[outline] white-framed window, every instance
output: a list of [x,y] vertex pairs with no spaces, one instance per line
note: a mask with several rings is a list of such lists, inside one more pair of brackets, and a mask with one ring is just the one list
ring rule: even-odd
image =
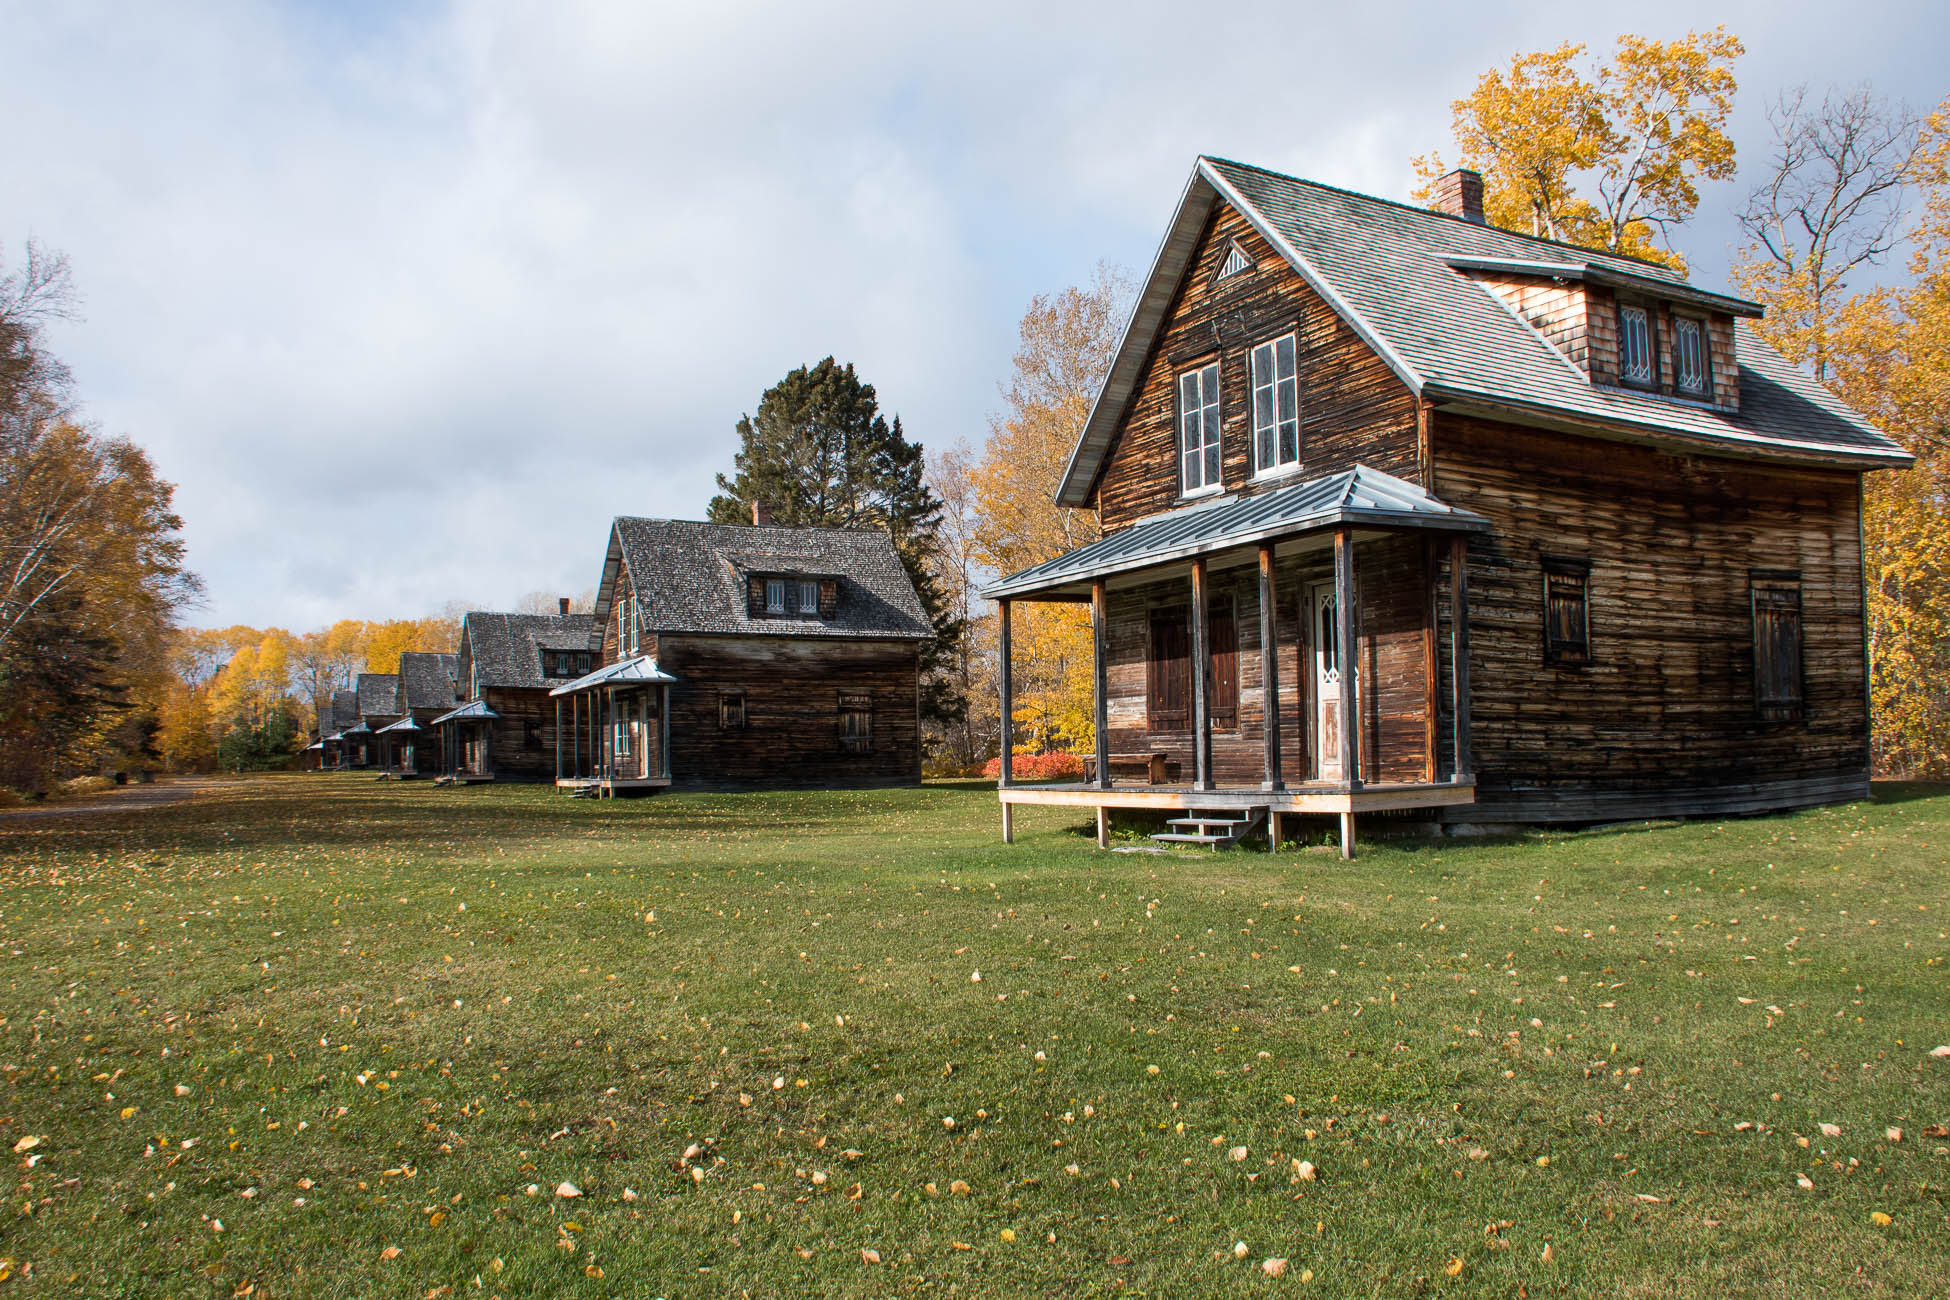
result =
[[1672,350],[1676,388],[1682,393],[1696,397],[1710,397],[1711,377],[1707,334],[1704,322],[1692,317],[1674,316]]
[[1179,381],[1179,407],[1182,492],[1188,494],[1218,487],[1221,481],[1219,398],[1219,367],[1216,361],[1180,375]]
[[784,614],[786,610],[786,580],[782,578],[767,578],[765,582],[765,609],[767,614]]
[[818,582],[814,580],[800,580],[797,584],[797,607],[800,614],[817,616],[818,612]]
[[1251,354],[1253,427],[1255,472],[1263,472],[1299,463],[1299,421],[1297,375],[1297,336],[1290,333],[1254,347]]
[[1619,323],[1619,373],[1622,381],[1631,384],[1652,385],[1655,375],[1653,326],[1649,310],[1644,306],[1621,304],[1618,311]]

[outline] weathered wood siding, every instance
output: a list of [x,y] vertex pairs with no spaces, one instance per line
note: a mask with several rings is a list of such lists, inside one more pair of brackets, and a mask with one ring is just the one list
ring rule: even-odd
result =
[[[1480,820],[1582,820],[1758,809],[1857,797],[1866,790],[1868,759],[1857,475],[1685,456],[1437,414],[1434,438],[1437,495],[1492,519],[1494,532],[1470,539],[1473,754],[1479,777],[1478,802],[1453,815]],[[1801,573],[1806,711],[1801,720],[1763,723],[1756,713],[1750,575],[1757,568]],[[1591,664],[1577,667],[1544,664],[1542,556],[1589,559]],[[1449,678],[1445,607],[1441,673]]]
[[[555,779],[556,703],[545,688],[488,687],[482,697],[499,718],[488,723],[494,774],[496,781],[549,780]],[[570,770],[569,748],[573,743],[571,706],[565,697],[562,701],[562,735],[565,771]]]
[[[1181,500],[1177,450],[1177,375],[1215,359],[1220,363],[1222,482],[1226,491],[1252,490],[1250,352],[1253,345],[1297,328],[1301,424],[1300,471],[1306,478],[1346,470],[1358,463],[1412,480],[1418,477],[1417,413],[1414,398],[1391,370],[1230,206],[1221,204],[1209,224],[1110,451],[1094,500],[1105,532],[1173,507]],[[1254,261],[1254,270],[1215,282],[1215,276],[1235,239]]]
[[1541,277],[1478,272],[1470,275],[1502,297],[1519,316],[1534,327],[1575,365],[1588,371],[1589,363],[1585,287],[1580,283],[1567,283]]
[[[918,653],[912,642],[811,638],[665,635],[658,637],[659,666],[679,679],[670,689],[671,773],[679,787],[797,787],[840,788],[912,784],[920,781],[921,741],[918,714]],[[871,749],[864,753],[843,752],[839,740],[841,695],[870,697],[873,711]],[[726,691],[744,692],[747,727],[728,731],[720,726],[720,694]]]
[[[1356,637],[1363,779],[1371,781],[1429,780],[1428,554],[1421,536],[1363,541],[1356,544]],[[1112,753],[1165,752],[1169,780],[1190,783],[1195,769],[1191,728],[1150,731],[1147,712],[1152,611],[1190,612],[1189,576],[1182,574],[1142,586],[1111,590],[1108,603],[1108,740]],[[1313,778],[1314,667],[1307,600],[1312,583],[1332,579],[1331,551],[1321,550],[1282,560],[1276,565],[1276,635],[1279,651],[1280,715],[1283,778],[1291,785]],[[1211,569],[1211,601],[1230,599],[1237,614],[1239,703],[1237,727],[1212,730],[1213,776],[1219,787],[1256,788],[1264,779],[1265,700],[1256,563]]]
[[[1603,286],[1589,286],[1583,290],[1588,300],[1587,312],[1588,368],[1595,383],[1618,385],[1618,300],[1611,290]],[[1734,411],[1739,407],[1739,384],[1733,318],[1719,313],[1686,312],[1706,320],[1712,385],[1712,403]],[[1657,334],[1658,368],[1658,391],[1667,396],[1677,395],[1673,367],[1673,314],[1669,304],[1657,304],[1654,314]]]

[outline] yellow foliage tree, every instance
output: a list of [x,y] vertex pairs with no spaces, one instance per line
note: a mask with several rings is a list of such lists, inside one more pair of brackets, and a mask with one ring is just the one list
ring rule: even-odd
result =
[[[1048,560],[1099,536],[1094,512],[1055,505],[1056,490],[1113,355],[1131,286],[1126,275],[1100,264],[1089,284],[1035,297],[1022,318],[1011,378],[1005,390],[1007,411],[992,421],[988,444],[968,475],[974,501],[973,551],[983,565],[1005,574]],[[1091,638],[1088,607],[1024,602],[1012,624],[1014,680],[1019,684],[1013,721],[1021,727],[1023,750],[1085,749],[1094,744]]]
[[[1731,64],[1745,50],[1738,38],[1718,27],[1668,43],[1621,35],[1611,61],[1587,75],[1578,65],[1586,47],[1577,43],[1515,56],[1508,69],[1484,72],[1471,94],[1452,103],[1453,127],[1462,165],[1483,173],[1485,216],[1492,224],[1575,244],[1683,267],[1683,259],[1669,247],[1670,230],[1690,218],[1698,206],[1697,180],[1724,180],[1734,172],[1734,144],[1724,129],[1737,87]],[[1418,200],[1429,201],[1435,181],[1451,169],[1437,153],[1414,159],[1419,179]]]

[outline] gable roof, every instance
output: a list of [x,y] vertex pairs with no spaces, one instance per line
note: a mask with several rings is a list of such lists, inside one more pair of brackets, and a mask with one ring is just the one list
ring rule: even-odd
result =
[[358,694],[355,688],[336,689],[331,693],[329,719],[330,727],[320,729],[336,732],[359,722]]
[[399,678],[399,707],[401,711],[436,708],[444,710],[452,707],[456,700],[455,676],[457,672],[458,656],[450,653],[404,652],[401,656]]
[[361,673],[357,676],[355,686],[358,713],[362,719],[377,716],[391,716],[397,712],[398,678],[396,674]]
[[587,651],[595,621],[589,614],[547,615],[471,611],[463,618],[462,641],[470,655],[471,683],[463,683],[463,689],[510,688],[544,688],[561,679],[548,679],[543,673],[541,650]]
[[1482,516],[1447,505],[1414,484],[1365,466],[1249,496],[1218,497],[1141,521],[1099,540],[993,583],[980,594],[990,599],[1069,588],[1081,594],[1095,578],[1247,545],[1257,541],[1343,525],[1414,527],[1450,531],[1483,531],[1490,525]]
[[[888,535],[877,530],[715,524],[625,516],[615,519],[596,600],[589,646],[597,649],[609,618],[616,580],[622,566],[627,565],[649,631],[819,638],[925,639],[934,635],[921,601]],[[833,617],[750,617],[746,602],[746,577],[769,572],[837,579],[837,608]]]
[[1461,272],[1460,266],[1510,264],[1513,271],[1628,285],[1746,316],[1759,314],[1754,304],[1694,289],[1670,268],[1529,236],[1216,158],[1200,157],[1150,269],[1059,489],[1059,505],[1085,505],[1212,211],[1222,202],[1234,208],[1419,397],[1520,422],[1567,425],[1604,436],[1679,443],[1719,454],[1872,467],[1909,464],[1908,453],[1736,321],[1736,350],[1741,369],[1741,409],[1736,413],[1595,384],[1494,292]]

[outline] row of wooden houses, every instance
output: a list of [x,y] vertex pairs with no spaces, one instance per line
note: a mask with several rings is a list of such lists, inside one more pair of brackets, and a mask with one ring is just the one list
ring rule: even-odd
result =
[[920,781],[919,653],[933,633],[919,596],[888,536],[880,531],[772,526],[757,507],[752,526],[624,517],[613,521],[592,614],[572,614],[565,599],[555,615],[467,612],[452,653],[405,653],[396,674],[366,674],[319,705],[319,730],[310,752],[318,766],[460,782],[549,781],[576,792],[610,796],[668,788],[880,786]]

